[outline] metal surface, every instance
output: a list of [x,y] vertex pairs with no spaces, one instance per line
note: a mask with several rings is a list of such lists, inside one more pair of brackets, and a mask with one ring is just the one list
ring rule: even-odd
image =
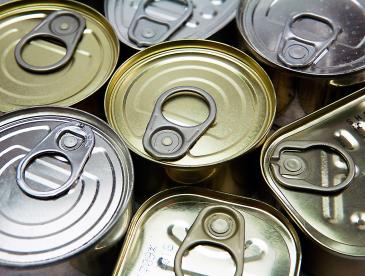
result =
[[174,271],[177,276],[183,276],[184,274],[182,270],[182,261],[184,253],[197,246],[202,245],[209,245],[218,247],[229,252],[235,263],[236,267],[235,276],[241,276],[243,272],[244,263],[242,259],[244,256],[244,249],[242,245],[245,244],[245,240],[244,235],[245,231],[244,224],[244,219],[241,213],[230,207],[218,206],[210,206],[202,210],[199,214],[183,240],[175,256],[174,265]]
[[[33,72],[45,73],[54,71],[68,64],[72,58],[86,25],[85,20],[82,16],[74,12],[60,10],[54,12],[49,15],[29,33],[22,38],[17,44],[15,48],[15,57],[18,64],[24,69]],[[56,63],[45,66],[35,66],[30,64],[23,59],[22,53],[25,46],[35,39],[52,39],[59,42],[65,46],[66,50],[66,54],[58,61]]]
[[146,12],[146,8],[156,0],[142,0],[139,5],[130,25],[128,31],[128,35],[129,39],[139,47],[147,47],[164,41],[168,38],[182,26],[187,20],[191,15],[193,11],[193,5],[191,0],[180,0],[186,7],[182,15],[176,19],[171,21],[163,20],[149,16]]
[[[241,35],[241,47],[244,48],[264,64],[268,66],[267,70],[273,82],[278,98],[278,113],[284,113],[291,102],[299,99],[301,113],[308,114],[363,87],[365,83],[365,29],[361,27],[365,17],[365,4],[364,0],[324,1],[310,0],[306,1],[290,0],[243,0],[240,5],[236,19]],[[295,119],[302,117],[300,114]]]
[[[328,259],[332,259],[331,268],[325,272],[321,271],[320,275],[342,275],[347,272],[353,275],[363,275],[365,255],[365,245],[363,237],[364,225],[364,219],[363,215],[365,190],[363,186],[364,176],[364,124],[365,90],[363,89],[335,103],[281,129],[271,136],[263,148],[261,159],[262,170],[266,181],[281,203],[304,232],[321,248],[322,255],[320,259],[323,263]],[[293,152],[282,153],[280,158],[300,158],[306,167],[295,178],[311,180],[311,184],[327,189],[336,187],[351,174],[352,165],[346,162],[346,155],[350,156],[355,165],[355,175],[346,189],[341,189],[335,194],[321,192],[317,193],[289,188],[280,184],[276,179],[272,167],[272,157],[276,149],[289,141],[304,144],[308,141],[319,141],[332,144],[344,151],[347,155],[340,154],[337,150],[333,151],[326,146],[319,146],[315,148]],[[295,182],[290,175],[286,179]],[[311,270],[312,264],[307,264]],[[312,266],[319,268],[318,264]]]
[[[298,275],[299,271],[301,255],[299,242],[294,230],[282,215],[274,209],[263,203],[254,200],[202,189],[182,188],[167,190],[154,196],[141,206],[131,223],[119,260],[114,273],[115,276],[140,275],[174,275],[174,258],[184,240],[196,230],[200,233],[204,231],[198,228],[213,224],[193,224],[200,216],[206,214],[206,208],[222,208],[216,213],[217,217],[208,212],[207,218],[218,219],[225,218],[238,216],[244,217],[244,231],[238,231],[246,238],[236,243],[233,247],[241,247],[242,256],[236,261],[244,263],[243,275]],[[182,264],[182,270],[185,275],[234,275],[236,266],[229,253],[216,247],[200,244],[184,254]],[[219,232],[224,232],[224,224],[219,222],[212,227]]]
[[[361,27],[364,20],[365,3],[363,0],[357,1],[350,0],[340,1],[324,1],[310,0],[306,1],[280,0],[276,1],[272,0],[244,0],[241,5],[237,18],[238,25],[247,45],[255,55],[272,66],[306,75],[317,76],[329,76],[342,75],[363,70],[365,66],[365,46],[364,41],[365,29]],[[298,66],[293,66],[280,59],[283,50],[288,49],[288,42],[294,43],[288,53]],[[305,57],[309,58],[306,62],[300,59]],[[314,53],[307,46],[312,45]]]
[[[103,16],[94,10],[77,2],[67,1],[40,1],[21,0],[6,3],[1,6],[0,21],[0,33],[4,34],[0,38],[0,50],[2,54],[0,72],[0,110],[4,112],[32,106],[48,105],[59,106],[69,106],[81,101],[95,92],[104,84],[111,74],[115,67],[119,56],[119,42],[112,28]],[[86,20],[86,28],[70,62],[63,67],[51,72],[37,73],[23,69],[16,61],[14,53],[16,46],[20,39],[27,35],[49,15],[59,10],[78,13]],[[59,45],[50,40],[35,38],[23,47],[22,56],[26,63],[36,67],[49,66],[61,60],[69,51],[65,50],[65,45]]]
[[[157,29],[156,22],[164,25],[166,30],[172,24],[180,19],[187,21],[181,26],[168,36],[168,40],[195,39],[205,39],[215,34],[230,22],[235,17],[239,2],[239,0],[188,0],[169,1],[165,0],[160,1],[154,0],[149,0],[147,6],[144,6],[144,13],[149,21],[143,22],[143,26],[147,26],[155,33],[160,33],[160,28]],[[142,9],[143,3],[147,0],[105,0],[105,14],[115,29],[121,42],[135,49],[141,49],[156,42],[158,37],[152,41],[150,40],[147,45],[139,45],[129,38],[129,34],[134,31],[132,27],[137,12]],[[192,15],[187,18],[183,17],[189,14],[189,6],[188,2],[192,2]],[[147,31],[144,39],[149,38],[153,32]]]
[[[179,87],[173,88],[165,92],[158,98],[149,122],[143,137],[143,145],[145,150],[156,159],[161,160],[174,160],[182,158],[199,138],[213,123],[217,113],[215,101],[207,92],[201,89],[194,87],[181,86]],[[163,106],[169,98],[176,96],[180,93],[188,93],[186,92],[192,93],[202,98],[209,105],[209,115],[205,121],[195,126],[185,127],[169,121],[163,116],[162,111]]]
[[[233,159],[253,149],[262,143],[272,123],[275,112],[276,101],[271,82],[263,70],[255,61],[236,49],[223,44],[207,41],[186,41],[169,42],[151,47],[135,55],[123,64],[113,76],[108,86],[105,101],[105,108],[108,121],[112,126],[122,137],[130,149],[142,157],[175,169],[185,170],[184,174],[195,169],[207,169],[211,172],[212,168],[207,167]],[[191,86],[204,90],[210,94],[216,103],[217,115],[215,122],[199,139],[184,157],[175,161],[160,161],[150,156],[143,148],[142,138],[155,105],[156,101],[163,92],[181,86]],[[171,98],[164,106],[163,111],[165,118],[178,125],[187,126],[197,125],[208,117],[209,110],[205,102],[194,96],[187,94]]]
[[[94,257],[112,247],[124,234],[131,216],[131,201],[134,177],[131,159],[126,147],[120,139],[104,122],[86,113],[72,109],[52,107],[53,108],[36,108],[10,113],[3,116],[0,125],[0,187],[0,266],[8,267],[9,271],[31,273],[33,269],[41,269],[48,265],[71,260],[76,263],[88,253],[88,258]],[[87,160],[79,180],[68,191],[46,200],[36,195],[29,196],[18,186],[16,172],[19,162],[32,155],[32,149],[43,151],[39,148],[50,148],[46,145],[55,133],[60,134],[58,141],[60,145],[80,147],[86,146],[85,141],[78,143],[81,137],[69,136],[75,133],[75,122],[84,126],[92,131],[94,138],[94,145],[90,156]],[[29,188],[45,193],[56,190],[63,186],[68,178],[72,178],[73,158],[68,162],[60,151],[44,152],[44,155],[39,156],[25,168],[24,178]],[[85,266],[95,267],[96,262]],[[62,130],[69,132],[64,134]]]

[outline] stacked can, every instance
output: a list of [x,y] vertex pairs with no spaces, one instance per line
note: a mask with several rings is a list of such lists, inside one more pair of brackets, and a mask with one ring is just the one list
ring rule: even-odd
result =
[[[364,0],[323,1],[309,0],[124,0],[87,1],[0,0],[0,215],[0,275],[109,275],[165,275],[302,275],[302,271],[315,275],[363,275],[365,256],[363,237],[365,215],[362,204],[362,148],[365,136],[365,89],[356,91],[365,86],[365,4]],[[267,138],[271,130],[282,126],[279,130]],[[298,238],[303,240],[303,269],[301,246]],[[290,220],[298,226],[298,236]],[[262,201],[278,207],[280,212]],[[136,212],[132,205],[141,205]]]

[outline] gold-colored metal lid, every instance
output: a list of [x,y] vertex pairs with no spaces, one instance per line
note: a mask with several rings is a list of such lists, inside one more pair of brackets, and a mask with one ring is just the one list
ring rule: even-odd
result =
[[[244,231],[245,237],[241,247],[246,247],[243,256],[238,261],[244,263],[244,275],[263,275],[267,276],[286,275],[298,275],[301,261],[301,252],[299,240],[293,227],[283,215],[270,206],[256,200],[236,196],[217,192],[206,189],[184,188],[166,190],[150,198],[137,211],[130,225],[118,262],[114,271],[114,276],[139,275],[174,275],[174,260],[176,253],[187,235],[193,231],[192,226],[201,211],[208,206],[216,206],[232,208],[240,213],[244,219]],[[208,243],[197,241],[194,248],[185,251],[183,266],[185,275],[234,275],[235,265],[229,253],[214,247],[210,247]],[[225,242],[225,238],[220,241]]]
[[[272,123],[276,107],[276,100],[272,83],[262,68],[251,58],[240,51],[221,43],[199,40],[184,40],[165,43],[151,47],[133,56],[122,65],[113,76],[108,86],[105,99],[105,108],[108,121],[112,126],[123,138],[131,150],[143,157],[169,166],[180,167],[200,167],[217,164],[234,158],[258,146],[266,135]],[[144,150],[142,139],[157,100],[161,94],[172,88],[182,86],[196,87],[209,93],[214,99],[217,109],[215,121],[197,141],[183,158],[176,161],[157,161]],[[209,110],[205,104],[190,96],[185,95],[170,99],[163,107],[163,114],[169,120],[179,125],[196,125],[203,121],[208,116]]]
[[[11,2],[1,5],[0,12],[0,49],[1,55],[0,78],[0,110],[5,112],[30,106],[48,105],[69,106],[79,102],[93,93],[103,85],[112,73],[116,65],[119,54],[119,42],[112,28],[103,16],[96,11],[80,3],[69,1],[38,1],[21,0]],[[36,73],[25,70],[16,62],[14,51],[17,43],[47,16],[56,10],[63,10],[77,12],[86,20],[86,27],[71,61],[65,66],[53,72],[45,73]],[[38,66],[49,65],[58,61],[65,55],[66,49],[58,44],[41,39],[34,39],[23,48],[23,58],[30,64]]]

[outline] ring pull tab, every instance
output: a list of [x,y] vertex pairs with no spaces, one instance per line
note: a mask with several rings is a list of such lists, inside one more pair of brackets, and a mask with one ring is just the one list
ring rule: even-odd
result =
[[[41,199],[47,199],[56,197],[66,193],[79,178],[81,175],[84,167],[90,156],[95,143],[94,133],[90,127],[77,122],[71,122],[69,123],[61,124],[55,128],[21,160],[17,167],[17,173],[16,177],[18,185],[21,189],[24,192],[30,196]],[[58,188],[48,191],[42,191],[34,189],[25,182],[25,171],[28,165],[38,157],[47,154],[52,154],[59,155],[67,159],[71,166],[71,174],[66,183]]]
[[[354,162],[351,156],[343,149],[335,144],[317,141],[287,141],[278,145],[272,155],[270,161],[273,174],[278,183],[287,188],[301,190],[310,192],[331,193],[339,192],[348,187],[355,176],[356,171]],[[346,178],[340,183],[334,186],[321,186],[310,183],[304,179],[299,179],[295,177],[300,175],[307,169],[306,162],[299,157],[295,156],[288,158],[284,158],[282,155],[283,152],[288,151],[296,152],[305,150],[316,147],[326,147],[333,151],[343,158],[348,168],[348,173]],[[317,179],[319,183],[322,179]]]
[[[310,13],[301,13],[293,16],[286,23],[279,46],[278,56],[280,61],[284,63],[286,66],[296,68],[303,67],[307,67],[313,64],[316,59],[321,56],[337,37],[341,30],[341,28],[331,20],[325,17]],[[309,40],[305,38],[302,38],[295,34],[292,28],[294,23],[304,19],[311,19],[326,24],[330,28],[332,33],[331,36],[324,40],[317,41]]]
[[[81,15],[75,12],[71,11],[60,10],[51,13],[29,33],[22,38],[17,44],[15,48],[15,58],[17,62],[23,69],[37,73],[45,73],[54,71],[66,65],[72,58],[86,26],[86,21]],[[61,43],[66,47],[66,53],[61,60],[53,64],[45,66],[35,66],[28,63],[22,58],[22,52],[26,44],[37,38],[51,39]]]
[[[180,86],[171,89],[165,92],[158,98],[149,122],[143,137],[143,145],[146,151],[157,160],[176,160],[182,158],[214,121],[216,116],[217,111],[215,102],[211,95],[205,91],[196,87],[184,86]],[[185,92],[191,92],[203,98],[209,107],[209,114],[206,120],[199,125],[187,127],[175,124],[167,120],[162,113],[162,107],[165,102],[174,95]]]
[[244,249],[243,245],[245,241],[245,222],[241,213],[232,208],[225,206],[211,206],[203,209],[199,214],[193,224],[190,228],[185,238],[179,248],[175,256],[174,265],[175,276],[183,276],[182,265],[182,259],[185,251],[199,245],[210,245],[218,247],[228,251],[236,264],[236,269],[235,276],[241,276],[243,273],[244,261],[243,263]]
[[128,35],[130,40],[137,44],[138,47],[147,47],[164,41],[170,37],[179,27],[187,21],[193,12],[193,5],[191,0],[177,0],[181,3],[186,4],[186,7],[184,13],[178,19],[171,21],[159,19],[152,17],[146,13],[146,7],[156,0],[142,0],[139,5],[128,30]]

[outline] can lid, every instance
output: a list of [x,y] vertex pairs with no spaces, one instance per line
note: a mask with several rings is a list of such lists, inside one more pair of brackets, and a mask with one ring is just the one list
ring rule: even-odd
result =
[[219,0],[208,1],[196,0],[163,1],[149,0],[125,1],[115,0],[105,0],[105,12],[106,16],[116,30],[120,41],[135,49],[141,49],[168,40],[191,39],[202,39],[210,37],[221,29],[231,21],[235,16],[239,4],[239,0],[231,0],[229,1]]
[[133,187],[133,170],[130,156],[125,145],[107,125],[98,119],[86,113],[71,109],[61,108],[47,108],[43,107],[18,111],[4,115],[0,124],[0,153],[1,157],[0,176],[0,265],[20,267],[38,266],[63,260],[96,245],[122,217],[129,205]]
[[365,218],[363,197],[364,193],[363,177],[364,159],[365,118],[363,113],[365,97],[363,89],[285,127],[272,134],[263,147],[261,158],[261,167],[265,180],[280,202],[293,219],[306,235],[323,248],[344,258],[365,258],[365,242],[362,234],[365,229]]
[[266,1],[254,0],[252,1],[242,1],[237,18],[237,24],[249,49],[260,59],[274,67],[278,67],[305,75],[318,75],[323,76],[348,74],[365,69],[365,46],[364,42],[365,30],[362,26],[365,19],[365,1],[324,1],[310,0],[306,1],[278,0],[272,0]]
[[185,188],[167,190],[156,195],[143,204],[137,212],[130,226],[114,275],[138,274],[171,275],[174,271],[176,275],[242,275],[242,270],[249,275],[297,275],[300,267],[300,249],[299,240],[293,228],[286,219],[270,206],[258,201],[201,189]]
[[[259,145],[268,132],[273,120],[276,104],[275,94],[270,80],[264,71],[254,60],[238,50],[223,44],[207,41],[185,41],[165,43],[151,47],[135,55],[122,65],[114,75],[108,86],[105,101],[106,116],[113,127],[123,137],[130,149],[143,157],[169,166],[184,167],[202,167],[227,161],[240,155]],[[181,144],[188,150],[177,160],[162,160],[151,154],[151,147],[146,146],[150,138],[171,152],[183,135],[188,140],[194,139],[194,143]],[[176,90],[183,92],[168,98],[163,105],[158,99],[168,91],[176,92]],[[156,138],[153,130],[160,130],[166,134]],[[156,112],[155,106],[162,110],[161,114]],[[190,92],[198,91],[199,96]],[[204,99],[212,98],[208,103]],[[146,138],[147,133],[152,135]],[[162,120],[162,124],[156,124]],[[185,136],[184,131],[189,132]]]
[[0,37],[0,50],[2,54],[0,73],[0,110],[6,112],[27,107],[44,105],[69,106],[81,101],[99,89],[106,81],[112,73],[118,60],[119,52],[119,42],[111,26],[103,16],[88,6],[70,1],[38,1],[21,0],[7,3],[2,5],[0,17],[0,33],[5,34]]

